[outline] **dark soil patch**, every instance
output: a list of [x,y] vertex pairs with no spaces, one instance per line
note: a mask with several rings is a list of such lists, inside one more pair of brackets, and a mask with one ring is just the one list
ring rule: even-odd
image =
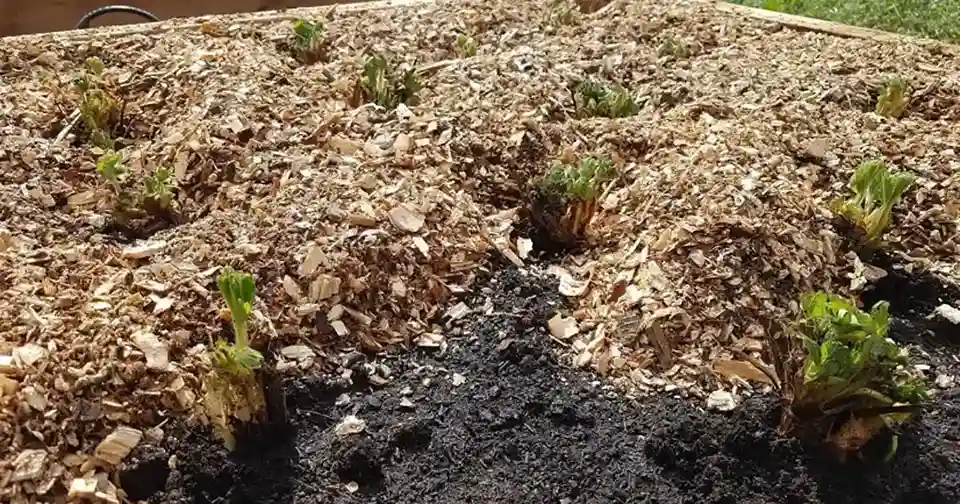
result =
[[894,264],[888,256],[881,254],[872,262],[887,271],[888,275],[876,282],[872,289],[864,293],[862,297],[863,304],[868,307],[883,299],[890,303],[892,317],[890,336],[900,343],[917,345],[925,352],[932,355],[934,359],[956,369],[960,369],[956,356],[960,355],[960,327],[933,313],[939,305],[947,304],[956,307],[960,306],[960,287],[948,284],[928,272],[918,271],[911,273]]
[[532,186],[530,181],[538,178],[547,170],[551,153],[556,147],[548,136],[528,130],[520,140],[519,145],[504,145],[503,139],[475,136],[467,139],[466,148],[457,153],[468,161],[461,165],[462,177],[474,197],[479,203],[488,204],[500,209],[522,206],[526,203]]
[[106,225],[98,232],[111,238],[117,243],[130,244],[138,240],[145,240],[150,238],[159,231],[175,227],[183,223],[184,219],[183,215],[178,212],[164,212],[160,214],[147,214],[142,217],[128,220],[121,220],[111,217],[107,220]]
[[[898,455],[890,465],[853,461],[842,467],[776,433],[777,407],[773,399],[751,399],[731,414],[706,413],[693,402],[663,397],[638,403],[620,397],[595,376],[559,367],[542,326],[559,304],[556,285],[537,274],[503,270],[468,304],[478,311],[445,332],[451,346],[445,356],[416,352],[385,360],[393,380],[381,389],[314,378],[287,381],[286,388],[291,427],[287,435],[269,434],[240,440],[241,450],[229,455],[201,429],[186,427],[169,430],[164,446],[139,448],[120,479],[127,490],[154,503],[568,503],[729,503],[733,504],[856,503],[960,503],[960,457],[955,440],[960,434],[957,418],[960,405],[953,394],[903,432]],[[343,439],[335,436],[333,427],[350,413],[366,421],[365,434]],[[360,355],[343,360],[358,376],[367,364]],[[169,470],[158,462],[175,455],[176,464]],[[356,492],[347,491],[347,482],[357,483]]]

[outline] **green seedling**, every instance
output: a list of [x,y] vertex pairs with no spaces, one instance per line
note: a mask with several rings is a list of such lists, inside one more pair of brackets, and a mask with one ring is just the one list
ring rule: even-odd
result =
[[877,114],[885,117],[900,118],[906,110],[910,100],[910,91],[909,84],[902,78],[898,76],[894,76],[887,79],[878,97],[875,110]]
[[477,54],[478,44],[474,38],[465,34],[459,34],[456,39],[454,46],[455,53],[462,58],[472,57]]
[[218,340],[212,353],[212,361],[222,370],[232,375],[240,375],[249,373],[261,366],[262,362],[262,354],[253,348],[229,343],[222,340]]
[[112,150],[108,150],[97,158],[96,169],[99,174],[113,190],[113,197],[109,200],[112,206],[111,214],[115,222],[121,226],[125,226],[140,213],[136,202],[125,188],[123,182],[126,177],[127,169],[121,154]]
[[174,174],[169,168],[157,167],[153,174],[145,178],[139,197],[140,206],[148,212],[152,214],[167,213],[174,211],[176,207],[176,197],[174,191],[175,187]]
[[914,176],[908,173],[891,171],[884,162],[876,160],[862,163],[857,168],[849,184],[853,196],[845,201],[834,204],[834,210],[851,222],[862,234],[862,244],[868,249],[874,248],[880,241],[881,235],[890,225],[893,206],[899,201],[903,194],[915,180]]
[[112,150],[108,150],[97,159],[96,166],[97,171],[100,175],[114,190],[117,195],[121,192],[120,183],[120,179],[126,172],[126,167],[123,162],[121,154]]
[[689,58],[693,53],[689,44],[682,40],[674,38],[668,38],[658,47],[658,57],[665,57],[669,56],[678,59]]
[[112,189],[114,194],[112,214],[117,223],[123,224],[128,223],[133,219],[143,217],[145,212],[151,215],[159,215],[168,214],[176,209],[175,188],[172,170],[165,168],[158,168],[150,175],[145,178],[139,193],[132,191],[123,183],[127,173],[127,169],[121,154],[112,150],[108,150],[97,159],[96,166],[97,171],[100,175]]
[[233,433],[234,420],[242,422],[256,421],[263,419],[266,398],[260,374],[255,372],[264,366],[263,355],[250,346],[247,324],[252,313],[255,294],[255,282],[250,274],[234,270],[228,266],[223,268],[217,279],[218,289],[226,302],[234,334],[234,343],[218,340],[209,354],[215,369],[203,378],[205,392],[203,399],[206,413],[216,433],[231,451],[237,442]]
[[366,102],[371,102],[388,109],[392,109],[401,103],[415,105],[418,101],[417,93],[423,88],[414,68],[403,71],[398,78],[396,74],[382,55],[374,55],[367,58],[363,71],[356,88],[355,95],[359,94]]
[[583,238],[597,210],[600,186],[614,178],[615,170],[610,160],[599,157],[585,157],[573,166],[555,162],[538,182],[537,193],[533,203],[533,218],[550,236],[553,241],[566,246],[575,244]]
[[322,23],[300,18],[294,21],[292,26],[294,51],[299,59],[306,63],[312,63],[323,59],[325,48],[324,41],[324,33],[325,29]]
[[922,378],[911,373],[910,359],[907,353],[888,337],[890,319],[888,302],[878,302],[867,312],[860,309],[851,301],[828,293],[816,292],[801,296],[801,318],[789,331],[792,336],[783,344],[772,345],[771,350],[779,377],[780,388],[787,404],[780,424],[786,432],[815,432],[837,449],[842,458],[859,451],[869,440],[885,429],[892,429],[903,423],[919,410],[930,397]]
[[104,66],[101,60],[95,57],[91,57],[86,60],[83,73],[73,80],[74,87],[80,92],[81,96],[78,107],[81,119],[94,145],[106,149],[111,149],[115,146],[110,134],[113,122],[119,113],[118,102],[104,86],[102,80]]
[[576,8],[567,0],[551,0],[547,18],[548,23],[557,23],[563,25],[570,25],[575,23],[576,19]]
[[639,110],[639,106],[633,98],[621,88],[611,88],[594,81],[585,80],[578,83],[574,89],[574,100],[580,115],[586,115],[613,118],[619,118],[631,116],[637,114]]
[[222,369],[232,374],[240,374],[250,372],[260,367],[263,359],[262,355],[250,346],[247,331],[247,323],[252,312],[252,308],[255,295],[255,283],[253,277],[247,273],[235,271],[229,267],[224,267],[217,280],[219,289],[228,306],[231,320],[233,327],[235,340],[233,344],[222,341],[218,341],[212,356],[213,361]]

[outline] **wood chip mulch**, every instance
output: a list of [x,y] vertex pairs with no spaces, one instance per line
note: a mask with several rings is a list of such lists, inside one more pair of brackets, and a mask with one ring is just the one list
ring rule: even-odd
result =
[[[708,2],[616,1],[594,13],[562,17],[550,3],[469,0],[368,10],[300,10],[326,22],[327,60],[304,67],[288,51],[290,20],[242,22],[215,16],[198,28],[123,35],[114,30],[14,38],[0,45],[0,345],[0,497],[5,502],[47,502],[66,493],[116,503],[119,494],[109,475],[140,438],[162,436],[165,419],[204,417],[198,400],[210,342],[230,331],[214,279],[222,265],[252,271],[259,287],[253,335],[278,353],[279,367],[289,373],[337,371],[344,351],[446,345],[443,304],[472,287],[485,267],[532,261],[517,237],[529,180],[564,153],[608,155],[618,163],[621,176],[605,190],[589,250],[564,257],[551,267],[574,304],[579,333],[557,342],[570,365],[590,366],[636,396],[665,391],[701,397],[716,387],[743,352],[759,360],[764,331],[795,314],[797,293],[815,288],[855,295],[876,272],[844,249],[829,220],[828,201],[842,196],[856,164],[877,157],[920,178],[895,213],[889,248],[899,261],[955,281],[960,280],[960,69],[959,59],[906,43],[893,45],[792,30],[718,11]],[[111,231],[104,190],[94,165],[97,155],[79,130],[58,139],[78,100],[69,84],[88,56],[99,56],[124,103],[124,139],[131,178],[163,165],[176,172],[183,222],[136,236]],[[349,105],[352,88],[369,51],[422,69],[421,103],[392,109]],[[585,74],[620,85],[639,97],[640,114],[617,120],[577,117],[568,85]],[[904,76],[916,90],[908,115],[898,121],[871,113],[877,87],[892,72]],[[479,45],[477,56],[458,59],[452,47],[458,33],[470,33]],[[690,54],[675,56],[662,49],[665,43],[683,42]]]

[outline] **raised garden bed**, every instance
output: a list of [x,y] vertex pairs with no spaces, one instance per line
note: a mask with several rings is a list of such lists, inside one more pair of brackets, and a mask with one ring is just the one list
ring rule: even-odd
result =
[[[43,502],[67,494],[100,501],[201,502],[959,502],[956,326],[947,307],[960,304],[958,147],[956,59],[936,49],[795,31],[718,10],[711,3],[616,2],[587,15],[571,4],[444,2],[313,10],[14,39],[0,50],[4,86],[0,148],[0,447],[4,502]],[[890,337],[914,356],[906,369],[935,391],[919,413],[897,428],[897,450],[888,458],[890,435],[879,436],[843,463],[821,438],[784,436],[769,347],[798,316],[801,293],[824,290],[864,304],[890,302]],[[249,314],[250,344],[264,356],[253,376],[267,380],[267,422],[234,425],[235,451],[214,434],[209,378],[219,372],[215,340],[236,341],[238,313],[217,294],[224,265],[253,274],[257,293]],[[877,158],[913,176],[877,251],[865,251],[837,218],[833,201],[851,196],[846,185],[860,164]],[[70,84],[94,58],[104,64],[96,82],[116,100],[123,116],[110,116],[105,144],[91,121],[72,113],[88,91]],[[177,218],[157,219],[146,201],[157,202],[156,168],[170,168]],[[910,84],[905,107],[887,118],[874,106],[894,73]],[[381,87],[370,79],[369,54],[383,54],[395,80]],[[125,166],[114,183],[102,161],[113,150]],[[303,16],[324,26],[296,32],[291,22]],[[117,201],[140,205],[130,221]]]

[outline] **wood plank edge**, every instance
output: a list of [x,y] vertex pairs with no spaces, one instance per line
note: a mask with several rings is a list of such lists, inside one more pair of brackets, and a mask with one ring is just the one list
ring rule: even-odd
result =
[[168,19],[156,22],[96,27],[86,29],[14,35],[7,37],[0,37],[1,42],[15,44],[24,44],[55,41],[64,42],[80,42],[96,38],[115,37],[143,34],[152,34],[199,29],[203,25],[209,23],[222,23],[229,24],[248,23],[257,24],[296,19],[302,17],[322,18],[333,10],[340,12],[360,12],[386,9],[425,6],[435,4],[435,0],[374,0],[310,7],[291,8],[280,10],[240,13],[215,14],[193,17]]
[[795,29],[811,31],[847,38],[855,38],[871,40],[886,43],[908,43],[938,50],[950,55],[960,55],[960,45],[953,44],[927,38],[904,34],[894,33],[876,29],[849,25],[837,22],[801,16],[735,4],[722,0],[716,0],[715,7],[720,11],[729,13],[738,14],[755,19],[773,22]]

